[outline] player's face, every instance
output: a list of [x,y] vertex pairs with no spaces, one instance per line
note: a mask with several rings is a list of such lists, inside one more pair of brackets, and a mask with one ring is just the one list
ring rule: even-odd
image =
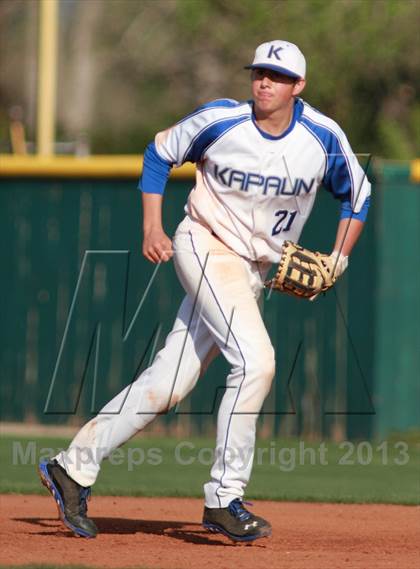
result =
[[302,91],[306,82],[302,79],[297,80],[281,73],[268,69],[258,68],[252,70],[251,78],[252,80],[252,91],[253,97],[257,110],[264,113],[271,113],[289,106],[294,97]]

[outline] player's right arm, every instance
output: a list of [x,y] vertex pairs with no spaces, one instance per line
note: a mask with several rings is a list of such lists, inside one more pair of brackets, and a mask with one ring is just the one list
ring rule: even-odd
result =
[[171,239],[165,234],[162,224],[162,209],[163,195],[152,193],[142,193],[143,210],[143,240],[142,251],[144,256],[151,262],[156,263],[162,261],[167,262],[173,255]]
[[146,259],[154,263],[166,262],[173,256],[172,243],[164,230],[162,222],[162,209],[163,197],[166,185],[172,166],[181,164],[184,160],[185,148],[189,147],[192,138],[196,133],[197,127],[194,123],[201,123],[193,118],[192,121],[184,121],[156,135],[155,140],[148,145],[144,154],[143,170],[139,185],[142,192],[143,214],[143,235],[142,252]]
[[163,228],[162,221],[162,207],[164,190],[172,166],[171,162],[163,159],[156,151],[155,144],[151,143],[147,148],[144,156],[142,176],[139,183],[139,187],[142,192],[143,216],[143,239],[142,250],[144,257],[155,264],[162,261],[167,262],[173,255],[171,239],[166,234]]
[[[196,162],[200,161],[205,150],[221,132],[220,125],[227,122],[230,127],[232,123],[231,110],[239,105],[235,100],[221,99],[206,104],[199,108],[172,127],[158,133],[153,141],[147,146],[144,156],[143,171],[139,186],[142,192],[144,213],[143,222],[144,237],[142,250],[145,257],[152,262],[167,261],[173,256],[171,241],[164,231],[162,224],[162,207],[163,195],[170,171],[173,166],[179,166],[185,162]],[[233,120],[242,121],[246,117],[243,111],[237,118]]]

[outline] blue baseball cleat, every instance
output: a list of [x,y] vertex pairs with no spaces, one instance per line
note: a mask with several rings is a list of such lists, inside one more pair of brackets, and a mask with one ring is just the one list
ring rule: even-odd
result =
[[203,521],[203,527],[214,533],[221,533],[236,542],[248,542],[271,535],[271,525],[267,521],[260,517],[254,515],[245,508],[241,500],[238,498],[231,501],[227,508],[204,508]]
[[87,517],[87,500],[90,496],[91,491],[90,488],[84,488],[74,481],[58,463],[56,460],[40,462],[38,469],[42,484],[49,490],[56,502],[60,519],[75,535],[90,538],[96,537],[98,530],[93,521]]

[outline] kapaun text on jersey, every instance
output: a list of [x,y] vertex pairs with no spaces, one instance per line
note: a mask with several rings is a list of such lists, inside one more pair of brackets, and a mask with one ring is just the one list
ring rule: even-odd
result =
[[269,192],[278,195],[299,195],[303,190],[307,194],[311,191],[315,183],[315,179],[313,178],[306,180],[302,178],[289,179],[288,177],[268,176],[264,176],[260,174],[225,167],[221,169],[215,163],[214,170],[214,174],[217,180],[224,185],[234,189],[238,189],[245,192],[254,187],[260,188],[264,196]]

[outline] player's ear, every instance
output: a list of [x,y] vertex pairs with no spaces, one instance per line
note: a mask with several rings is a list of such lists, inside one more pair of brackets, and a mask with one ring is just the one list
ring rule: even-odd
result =
[[298,96],[304,89],[306,85],[306,83],[305,79],[299,79],[294,83],[293,94],[294,96]]

